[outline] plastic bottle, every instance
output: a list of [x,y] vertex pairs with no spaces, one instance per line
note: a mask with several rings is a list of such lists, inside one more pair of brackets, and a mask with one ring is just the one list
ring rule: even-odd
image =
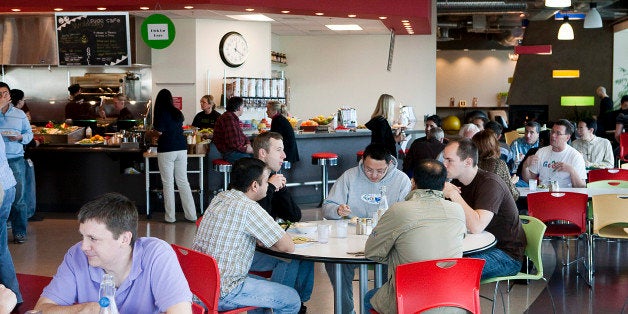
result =
[[110,274],[103,274],[102,280],[100,285],[100,289],[99,293],[100,297],[99,303],[101,307],[100,313],[113,314],[119,314],[115,300],[115,290],[116,292],[114,276]]
[[91,138],[92,136],[92,130],[90,126],[87,126],[85,130],[85,137],[87,138]]
[[388,208],[388,204],[386,194],[387,189],[386,186],[382,186],[381,188],[380,186],[380,198],[378,206],[378,217],[381,219],[382,216]]

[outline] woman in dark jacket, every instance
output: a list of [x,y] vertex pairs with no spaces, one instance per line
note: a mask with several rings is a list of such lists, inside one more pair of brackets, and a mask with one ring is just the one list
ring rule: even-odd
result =
[[171,91],[163,88],[157,95],[155,102],[153,127],[160,133],[158,143],[158,163],[163,189],[165,213],[165,222],[170,223],[174,223],[176,219],[175,215],[174,182],[176,182],[186,219],[191,222],[195,222],[197,218],[195,206],[187,176],[187,141],[182,129],[184,117],[180,110],[174,107]]
[[397,148],[396,143],[402,141],[404,138],[400,131],[402,130],[395,130],[399,133],[394,134],[391,128],[391,124],[394,116],[395,100],[391,95],[386,94],[382,94],[379,99],[370,120],[365,125],[371,132],[371,143],[376,143],[385,145],[385,146],[392,156],[397,157]]
[[267,104],[267,115],[272,119],[270,131],[272,132],[276,132],[282,135],[283,139],[284,151],[286,155],[285,160],[293,163],[299,160],[298,148],[296,142],[294,130],[291,124],[285,116],[288,115],[285,104],[283,104],[277,101],[269,101]]

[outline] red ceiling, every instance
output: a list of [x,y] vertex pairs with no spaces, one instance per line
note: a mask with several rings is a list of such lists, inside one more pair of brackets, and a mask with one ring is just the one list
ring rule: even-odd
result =
[[346,17],[350,14],[356,14],[357,18],[370,19],[377,19],[381,16],[388,17],[382,22],[389,28],[394,29],[396,34],[404,35],[408,34],[402,24],[401,20],[409,20],[415,34],[431,34],[431,12],[432,0],[320,0],[316,1],[306,0],[190,0],[168,0],[162,1],[134,0],[4,0],[0,4],[0,14],[13,13],[10,9],[19,8],[21,13],[38,12],[54,12],[53,8],[63,8],[65,12],[80,11],[97,11],[96,7],[106,7],[108,11],[136,11],[141,6],[146,6],[153,10],[184,10],[183,6],[191,5],[196,9],[242,11],[246,8],[253,8],[258,13],[279,13],[283,10],[289,10],[291,15],[313,15],[317,12],[322,12],[325,16],[338,17]]

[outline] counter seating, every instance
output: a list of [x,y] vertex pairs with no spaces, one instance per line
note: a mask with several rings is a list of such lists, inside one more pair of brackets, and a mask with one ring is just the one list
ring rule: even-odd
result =
[[213,161],[212,159],[213,170],[219,172],[223,173],[223,191],[227,191],[230,180],[230,173],[232,169],[232,164],[229,162],[223,159],[214,159]]
[[359,163],[363,156],[364,152],[364,150],[361,150],[357,152],[356,155],[356,161]]
[[321,197],[322,195],[321,204],[326,199],[328,191],[328,182],[329,180],[328,175],[328,171],[327,166],[336,166],[338,162],[338,156],[336,153],[326,152],[318,152],[311,155],[312,159],[312,164],[315,165],[321,166],[322,172],[322,178]]

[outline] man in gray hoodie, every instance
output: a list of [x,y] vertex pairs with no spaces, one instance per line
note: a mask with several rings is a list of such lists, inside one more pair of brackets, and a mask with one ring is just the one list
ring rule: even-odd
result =
[[[407,175],[397,168],[397,160],[387,152],[386,148],[380,144],[370,144],[364,151],[363,157],[358,166],[350,169],[343,173],[334,184],[322,206],[324,217],[328,219],[339,219],[346,217],[372,218],[374,213],[377,213],[381,199],[381,188],[385,187],[386,197],[390,205],[404,200],[411,188],[411,183]],[[343,313],[354,313],[354,306],[352,288],[352,283],[357,265],[342,264],[342,305]],[[336,287],[334,275],[334,264],[325,262],[325,266],[335,291]]]

